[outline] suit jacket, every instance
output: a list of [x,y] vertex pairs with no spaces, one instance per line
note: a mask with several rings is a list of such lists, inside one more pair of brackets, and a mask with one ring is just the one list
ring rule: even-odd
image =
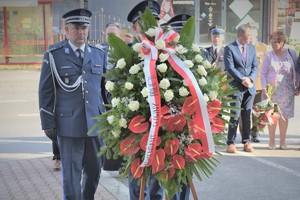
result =
[[[208,53],[208,60],[209,60],[211,64],[216,63],[216,66],[222,68],[223,72],[225,70],[224,63],[224,47],[221,47],[220,51],[219,52],[217,56],[214,51],[213,46],[211,46],[207,48],[206,49]],[[218,56],[219,54],[219,58]]]
[[[55,128],[59,136],[76,137],[86,137],[88,131],[98,122],[94,118],[105,111],[103,104],[102,96],[104,93],[104,84],[102,75],[105,71],[106,62],[103,50],[87,44],[85,48],[83,64],[72,49],[67,41],[63,41],[52,46],[44,55],[39,84],[39,104],[42,130]],[[65,87],[62,86],[62,82],[70,87],[82,75],[81,83],[79,82],[78,88],[73,91],[66,91]],[[52,71],[50,66],[49,53],[52,53],[58,76]],[[95,130],[90,136],[97,136],[98,134]],[[61,82],[57,79],[61,78]]]
[[[224,60],[225,68],[230,79],[231,77],[234,79],[230,84],[237,89],[242,92],[249,90],[250,94],[255,94],[256,92],[255,84],[254,83],[256,79],[258,71],[258,64],[256,55],[256,51],[254,45],[250,44],[247,44],[246,50],[247,58],[246,63],[243,59],[243,57],[238,46],[237,42],[236,41],[224,47]],[[253,83],[253,87],[249,88],[245,87],[242,83],[242,78],[245,77],[249,77],[252,81]]]

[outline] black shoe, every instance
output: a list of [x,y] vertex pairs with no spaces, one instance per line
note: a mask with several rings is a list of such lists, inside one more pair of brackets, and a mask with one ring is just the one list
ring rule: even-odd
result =
[[251,140],[252,142],[259,143],[261,141],[256,138],[258,137],[253,137]]

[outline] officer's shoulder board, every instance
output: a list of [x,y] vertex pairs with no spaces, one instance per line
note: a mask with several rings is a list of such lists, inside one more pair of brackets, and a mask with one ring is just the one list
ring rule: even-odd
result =
[[50,45],[48,51],[49,52],[56,51],[54,50],[61,49],[64,45],[65,41],[61,41],[63,42],[60,42]]
[[96,49],[101,51],[104,52],[106,52],[102,49],[104,48],[102,48],[98,45],[94,45],[88,44],[90,48]]

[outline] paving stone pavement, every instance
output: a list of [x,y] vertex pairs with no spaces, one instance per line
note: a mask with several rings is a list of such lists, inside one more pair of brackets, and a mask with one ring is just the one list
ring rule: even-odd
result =
[[[52,161],[51,157],[46,157],[42,158],[39,158],[9,161],[0,161],[0,200],[56,200],[63,199],[61,171],[55,171],[51,168],[52,166]],[[110,192],[100,183],[98,186],[95,197],[95,199],[104,200],[116,200],[117,198]]]

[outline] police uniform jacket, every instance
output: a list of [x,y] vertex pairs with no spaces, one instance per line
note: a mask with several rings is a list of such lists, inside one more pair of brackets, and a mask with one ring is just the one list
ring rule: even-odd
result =
[[[44,55],[39,86],[39,104],[42,130],[55,128],[58,135],[69,137],[86,137],[88,132],[97,122],[94,117],[98,116],[105,111],[102,98],[105,89],[102,75],[105,71],[106,56],[102,49],[86,44],[84,55],[83,65],[80,60],[70,46],[67,41],[64,41],[53,45]],[[52,69],[50,54],[53,55],[54,65],[52,62]],[[96,130],[89,136],[97,136]],[[77,87],[70,87],[73,85],[77,85]],[[58,73],[55,73],[55,68]]]
[[208,60],[209,60],[211,64],[216,63],[216,66],[222,68],[223,72],[225,68],[224,65],[224,55],[223,57],[224,51],[224,47],[221,47],[221,48],[218,53],[219,54],[215,54],[213,47],[214,46],[211,46],[207,48],[206,49],[208,53]]

